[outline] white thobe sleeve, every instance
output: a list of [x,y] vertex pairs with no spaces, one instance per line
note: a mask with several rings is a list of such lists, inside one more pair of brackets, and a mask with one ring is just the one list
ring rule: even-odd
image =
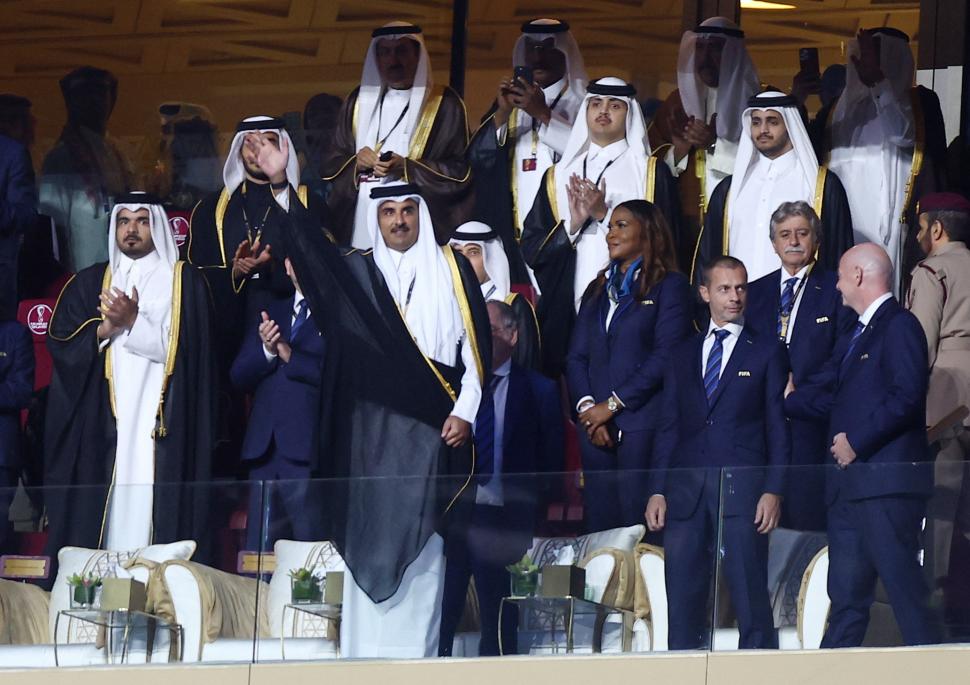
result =
[[170,324],[170,312],[161,317],[162,321],[157,321],[158,313],[153,314],[150,310],[141,309],[123,344],[124,348],[131,353],[157,363],[162,363],[166,362]]
[[506,123],[500,126],[495,130],[496,134],[496,139],[499,146],[504,146],[506,143],[508,132],[508,124]]
[[707,156],[706,163],[709,170],[725,175],[729,175],[733,173],[735,159],[738,148],[738,143],[725,139],[718,138],[715,144],[714,154]]
[[915,135],[913,117],[907,115],[900,101],[893,92],[888,79],[885,78],[870,89],[870,94],[877,108],[886,139],[892,144],[898,147],[913,147],[915,143]]
[[475,332],[466,332],[462,339],[461,356],[465,370],[461,380],[461,388],[451,414],[470,423],[474,423],[482,395],[482,380],[479,376],[476,359],[471,346],[469,336]]
[[673,177],[677,178],[682,172],[686,170],[688,164],[690,153],[686,155],[678,162],[676,161],[673,146],[671,146],[667,151],[664,157],[664,161],[670,170]]
[[570,124],[559,117],[553,112],[550,117],[550,122],[539,127],[539,132],[540,140],[546,145],[554,150],[557,154],[561,156],[565,149],[572,128]]

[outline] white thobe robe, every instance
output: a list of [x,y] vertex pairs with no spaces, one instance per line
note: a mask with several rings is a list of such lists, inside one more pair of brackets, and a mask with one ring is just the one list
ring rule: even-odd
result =
[[145,547],[151,543],[155,460],[154,431],[163,382],[171,322],[173,269],[160,259],[156,251],[137,260],[122,258],[112,278],[112,287],[118,287],[131,297],[133,286],[139,291],[138,315],[131,329],[120,333],[107,343],[111,351],[113,400],[117,413],[117,440],[114,475],[108,511],[106,549],[127,550]]
[[[515,215],[515,228],[521,230],[522,223],[532,207],[546,170],[558,161],[566,146],[574,119],[581,103],[581,99],[574,98],[570,92],[564,90],[568,85],[565,78],[543,89],[547,106],[555,106],[550,117],[550,122],[539,126],[536,131],[538,138],[535,153],[535,170],[525,171],[522,163],[533,158],[533,118],[521,109],[514,109],[511,116],[515,118],[514,157],[511,168],[511,181],[514,185]],[[499,142],[505,141],[509,131],[508,125],[504,125],[495,131]]]
[[[400,90],[388,88],[384,95],[383,106],[376,109],[375,114],[369,125],[367,139],[371,148],[376,150],[379,142],[386,137],[377,154],[392,152],[402,157],[407,157],[410,147],[412,132],[409,128],[410,112],[404,114],[405,107],[409,105],[412,89]],[[355,213],[352,246],[359,249],[369,249],[373,247],[368,227],[367,214],[370,203],[370,191],[378,184],[400,180],[396,179],[371,177],[360,183]],[[366,122],[358,122],[359,126],[368,125]]]
[[726,208],[730,217],[730,224],[728,254],[744,262],[750,283],[780,268],[781,262],[774,249],[769,236],[771,214],[784,202],[800,200],[813,204],[815,188],[809,187],[798,163],[797,154],[794,149],[774,159],[759,154],[757,161],[749,171],[746,179],[732,179],[732,183],[742,184],[732,206]]

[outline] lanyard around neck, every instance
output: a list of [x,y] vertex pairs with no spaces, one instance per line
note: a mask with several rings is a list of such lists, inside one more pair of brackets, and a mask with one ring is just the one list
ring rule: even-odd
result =
[[[532,137],[531,144],[531,156],[533,159],[537,158],[538,145],[539,141],[539,134],[538,132],[541,124],[537,119],[532,117],[531,132]],[[549,106],[550,113],[554,111],[559,102],[568,89],[568,82],[561,90]]]
[[405,106],[395,122],[385,136],[380,137],[380,129],[382,118],[384,99],[386,95],[386,90],[380,100],[378,120],[378,131],[377,135],[378,139],[374,149],[375,152],[380,152],[383,146],[391,135],[402,122],[410,107],[410,100]]
[[[619,154],[618,156],[608,161],[597,177],[594,185],[598,187],[600,182],[608,168],[619,158]],[[587,171],[587,164],[588,154],[583,161],[583,178],[588,180]]]
[[781,326],[779,336],[780,340],[787,342],[789,325],[792,312],[793,312],[799,296],[808,278],[815,263],[813,262],[808,268],[794,289],[792,298],[791,309],[786,312],[779,306],[779,319]]

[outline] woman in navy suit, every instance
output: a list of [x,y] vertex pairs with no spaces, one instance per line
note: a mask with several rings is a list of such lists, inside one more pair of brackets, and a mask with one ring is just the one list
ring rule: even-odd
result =
[[650,202],[632,199],[617,206],[611,215],[607,237],[610,262],[585,293],[571,341],[566,373],[569,390],[577,411],[584,476],[584,505],[587,529],[594,531],[640,523],[648,495],[645,469],[650,469],[654,436],[660,414],[660,400],[665,368],[672,350],[690,335],[691,293],[687,277],[677,272],[671,233],[661,212]]

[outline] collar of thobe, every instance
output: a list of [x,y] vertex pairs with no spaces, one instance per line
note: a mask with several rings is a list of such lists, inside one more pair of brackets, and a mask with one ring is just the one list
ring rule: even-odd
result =
[[551,107],[553,102],[559,99],[561,95],[564,95],[564,92],[568,85],[565,78],[562,78],[549,86],[542,88],[547,106]]
[[616,158],[621,154],[627,150],[629,146],[625,138],[619,140],[602,147],[590,141],[587,156],[587,162],[592,163],[602,159],[606,162]]
[[118,272],[125,274],[126,280],[126,287],[133,285],[135,278],[147,273],[157,266],[160,262],[160,257],[156,249],[139,259],[132,259],[126,255],[122,254],[118,268]]
[[720,327],[716,325],[713,320],[709,323],[709,328],[706,337],[712,337],[716,330],[727,330],[732,337],[739,337],[743,328],[743,321],[739,323],[737,322],[729,322]]
[[867,326],[876,312],[882,305],[885,302],[893,297],[892,292],[887,292],[882,295],[872,302],[867,308],[859,317],[859,323],[863,324],[863,326]]
[[798,159],[796,151],[793,149],[773,159],[763,155],[759,155],[757,166],[759,173],[765,176],[771,175],[768,180],[775,180],[779,177],[789,173],[797,167]]
[[793,275],[791,275],[783,266],[780,272],[780,290],[784,291],[786,282],[792,278],[796,278],[797,280],[795,286],[799,287],[802,281],[807,275],[813,264],[809,263]]
[[399,100],[402,105],[410,100],[411,92],[412,88],[404,89],[399,89],[387,88],[384,94],[384,102],[390,101]]

